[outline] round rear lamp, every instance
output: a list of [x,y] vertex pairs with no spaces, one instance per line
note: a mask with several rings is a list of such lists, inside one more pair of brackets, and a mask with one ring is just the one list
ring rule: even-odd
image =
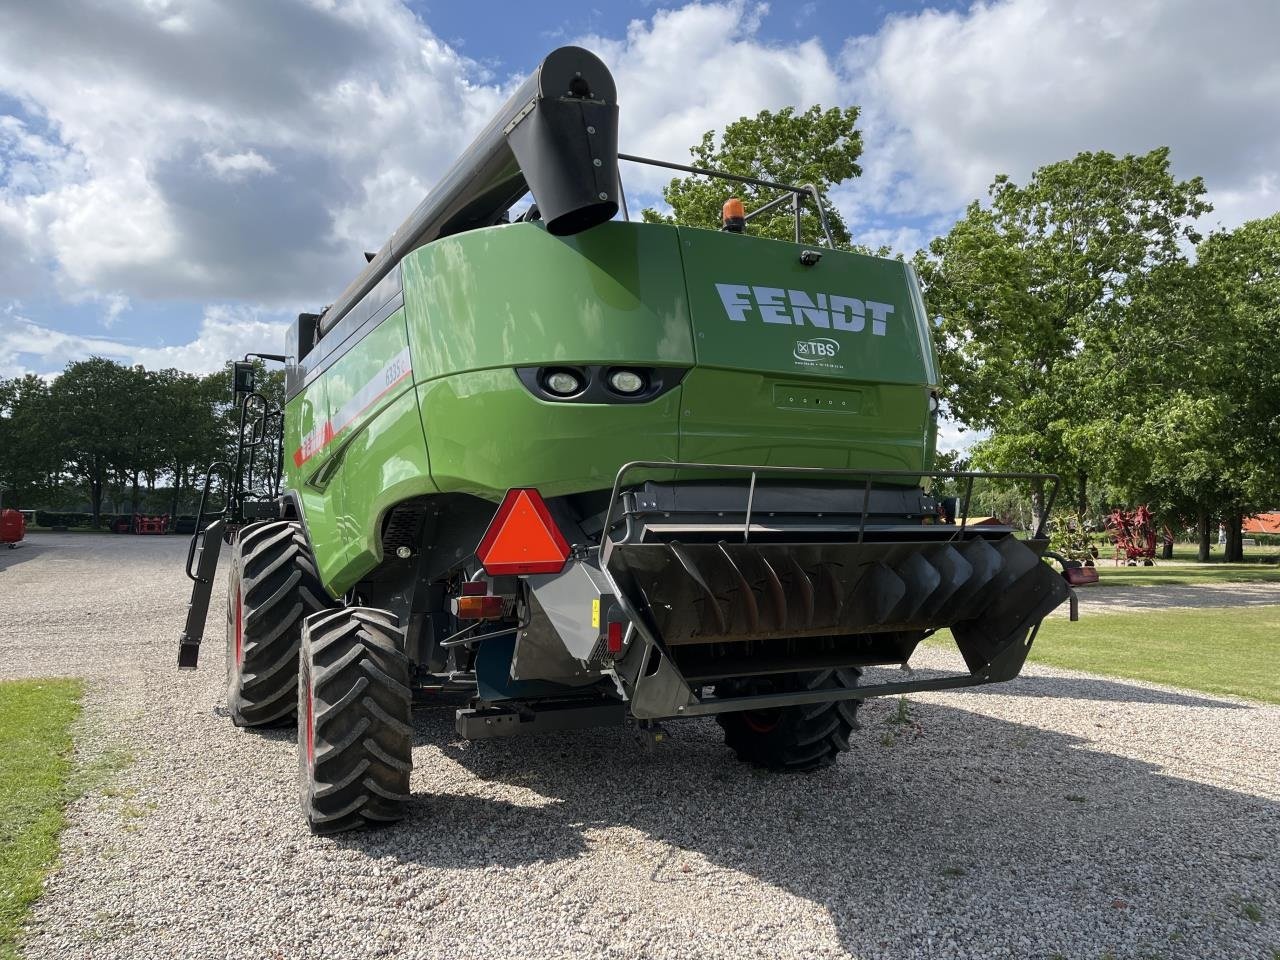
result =
[[626,370],[618,370],[609,375],[610,386],[620,394],[635,394],[641,392],[646,386],[644,377],[634,371]]
[[581,391],[583,386],[581,379],[573,371],[561,370],[556,370],[548,373],[545,378],[544,382],[548,391],[559,396],[571,396]]

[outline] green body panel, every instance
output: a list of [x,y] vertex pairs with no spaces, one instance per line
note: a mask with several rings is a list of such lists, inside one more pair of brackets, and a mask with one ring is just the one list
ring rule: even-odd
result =
[[545,497],[610,487],[621,465],[631,460],[678,460],[680,387],[648,404],[618,405],[553,403],[535,398],[508,368],[458,374],[419,385],[419,401],[431,448],[433,477],[439,488],[497,500],[512,486],[536,486]]
[[[297,493],[323,584],[336,597],[344,593],[381,562],[380,517],[400,499],[435,492],[417,402],[407,362],[408,349],[404,310],[399,310],[378,325],[287,405],[285,421],[285,487]],[[309,435],[313,438],[314,452],[303,449]]]
[[900,261],[826,250],[818,264],[803,265],[796,244],[693,229],[681,230],[682,254],[695,334],[697,369],[685,379],[680,454],[685,461],[892,469],[924,469],[930,424],[927,387],[935,386],[933,355],[921,304],[911,294],[910,270]]
[[[573,237],[554,238],[537,223],[497,226],[445,238],[411,252],[401,263],[404,305],[290,401],[286,421],[287,486],[298,491],[325,585],[335,594],[346,591],[380,562],[381,518],[400,499],[433,492],[469,493],[496,502],[510,486],[536,486],[546,497],[609,488],[621,464],[633,459],[923,470],[931,464],[934,429],[927,399],[938,378],[922,301],[911,269],[899,261],[826,250],[816,266],[802,265],[799,245],[665,225],[611,222]],[[613,365],[684,369],[683,382],[648,403],[569,403],[540,399],[520,381],[514,367]],[[340,414],[351,421],[300,466],[292,459],[309,435]],[[403,372],[412,368],[384,394],[351,415],[382,383]]]
[[830,385],[749,372],[699,368],[691,372],[683,383],[680,460],[692,462],[919,470],[924,468],[926,430],[920,412],[926,404],[918,387],[889,384]]
[[694,356],[676,228],[613,221],[573,237],[554,237],[535,224],[518,224],[473,231],[443,239],[411,253],[403,262],[403,283],[416,382],[463,372],[534,364],[623,362],[641,365],[692,365]]
[[[773,373],[794,379],[824,378],[849,382],[936,385],[933,356],[922,308],[914,299],[906,263],[847,252],[822,251],[820,262],[809,267],[800,262],[800,245],[687,228],[681,230],[682,253],[700,366]],[[922,411],[927,398],[922,390],[918,395]],[[824,343],[835,345],[810,349],[808,345]]]

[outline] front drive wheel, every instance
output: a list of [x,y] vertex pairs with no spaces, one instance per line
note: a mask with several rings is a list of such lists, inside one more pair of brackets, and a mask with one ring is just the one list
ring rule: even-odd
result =
[[236,726],[257,727],[291,720],[297,708],[298,651],[303,618],[329,605],[330,601],[320,583],[301,523],[294,521],[261,521],[240,528],[234,545],[228,591],[227,655],[227,700],[229,713]]
[[298,687],[299,711],[298,759],[301,809],[313,833],[330,833],[404,818],[409,798],[412,738],[409,660],[401,650],[401,631],[396,617],[384,610],[349,606],[309,617],[303,627]]
[[[847,750],[849,734],[857,727],[856,715],[859,700],[842,700],[789,707],[718,714],[716,719],[725,732],[725,741],[741,761],[768,769],[806,771],[831,764],[839,752]],[[825,689],[847,689],[857,686],[859,672],[855,669],[838,669],[735,682],[717,687],[717,696],[737,696]]]

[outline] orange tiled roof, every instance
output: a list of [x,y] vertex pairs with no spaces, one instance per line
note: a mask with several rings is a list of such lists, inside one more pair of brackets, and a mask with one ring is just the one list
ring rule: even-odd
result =
[[1246,518],[1243,523],[1242,528],[1245,533],[1264,534],[1280,534],[1280,512],[1260,513],[1253,517]]

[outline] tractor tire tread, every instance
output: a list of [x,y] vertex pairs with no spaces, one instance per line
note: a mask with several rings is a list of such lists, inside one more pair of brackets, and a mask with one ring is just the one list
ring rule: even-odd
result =
[[[322,609],[330,602],[318,578],[300,522],[268,519],[241,527],[233,551],[233,566],[229,592],[228,640],[228,707],[233,722],[240,727],[257,727],[289,722],[296,712],[297,664],[303,617]],[[241,663],[234,663],[234,635],[236,594],[241,602]]]
[[385,612],[350,606],[340,611],[326,612],[307,618],[303,631],[299,696],[304,701],[309,684],[312,706],[312,760],[309,764],[306,723],[299,725],[299,790],[303,814],[314,833],[331,833],[404,818],[410,795],[413,729],[411,715],[410,663],[401,649],[403,641],[397,618]]
[[[832,764],[840,752],[848,749],[850,733],[858,728],[857,717],[858,701],[848,699],[781,708],[773,712],[777,723],[765,730],[752,725],[742,713],[717,714],[717,720],[724,731],[726,744],[742,762],[769,770],[812,771]],[[832,669],[790,677],[790,687],[797,690],[848,689],[858,685],[859,671],[855,669]]]

